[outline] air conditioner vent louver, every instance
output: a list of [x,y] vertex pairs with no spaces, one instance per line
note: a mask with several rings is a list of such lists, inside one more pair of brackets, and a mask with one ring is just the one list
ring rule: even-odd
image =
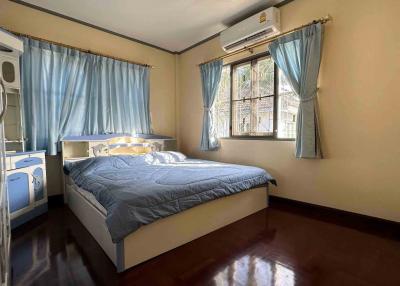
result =
[[231,52],[239,49],[256,43],[262,40],[275,35],[280,32],[280,13],[278,8],[272,7],[257,14],[227,29],[220,34],[220,39],[222,47],[226,52]]
[[268,29],[255,34],[239,41],[230,45],[226,46],[225,49],[229,50],[233,49],[237,46],[241,46],[242,47],[247,44],[248,45],[263,39],[267,37],[269,34],[273,32],[273,30],[272,28],[268,28]]

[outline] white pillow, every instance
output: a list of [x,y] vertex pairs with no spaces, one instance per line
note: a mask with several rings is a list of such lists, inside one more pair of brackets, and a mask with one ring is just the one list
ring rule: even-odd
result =
[[161,163],[165,164],[170,163],[182,162],[182,161],[186,160],[186,156],[183,154],[179,152],[169,151],[163,151],[159,152],[154,152],[147,155],[151,155],[154,163]]

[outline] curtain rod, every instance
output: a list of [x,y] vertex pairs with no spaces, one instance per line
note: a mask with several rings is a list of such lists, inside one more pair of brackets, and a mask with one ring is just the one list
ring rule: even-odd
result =
[[199,64],[200,65],[201,65],[225,58],[239,54],[243,52],[248,51],[252,52],[252,48],[253,49],[259,46],[266,44],[275,40],[283,36],[290,34],[310,25],[318,23],[324,24],[332,19],[330,15],[321,18],[313,21],[309,23],[295,28],[288,31],[272,37],[259,42],[246,47],[244,47],[236,51],[211,59]]
[[77,50],[86,53],[90,54],[104,57],[109,58],[120,61],[125,62],[132,64],[143,66],[151,68],[154,68],[154,66],[133,61],[120,58],[112,56],[98,52],[92,52],[94,51],[84,49],[53,41],[33,36],[30,35],[17,32],[5,28],[1,28],[11,33],[21,37],[26,37],[34,40],[43,41],[53,44],[58,45],[63,47]]

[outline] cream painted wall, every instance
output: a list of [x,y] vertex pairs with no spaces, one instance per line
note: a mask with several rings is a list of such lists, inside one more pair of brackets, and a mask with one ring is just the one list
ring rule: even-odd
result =
[[[176,56],[172,54],[112,35],[65,19],[42,12],[5,0],[0,0],[0,26],[11,30],[78,47],[107,54],[113,56],[156,66],[150,71],[150,108],[152,119],[152,126],[155,133],[172,136],[176,136],[175,99],[176,89],[175,68]],[[61,164],[60,157],[52,157],[47,158],[48,167],[47,173],[49,185],[49,195],[61,193],[61,181],[60,176]]]
[[[178,137],[181,150],[189,155],[209,159],[260,166],[271,172],[278,179],[279,187],[271,189],[274,195],[389,219],[400,222],[400,178],[397,172],[400,166],[398,111],[400,107],[399,89],[396,84],[400,76],[400,36],[398,29],[400,22],[397,13],[400,9],[400,0],[382,0],[378,5],[372,0],[296,0],[281,8],[283,30],[287,30],[330,13],[334,19],[326,28],[322,65],[320,74],[319,93],[323,144],[326,160],[295,160],[294,155],[294,142],[275,141],[222,140],[222,148],[216,152],[200,152],[199,146],[202,117],[202,105],[200,76],[197,64],[223,53],[216,38],[181,55],[177,56],[133,42],[57,17],[4,0],[0,0],[0,26],[17,31],[83,48],[154,65],[151,75],[151,108],[154,132]],[[49,194],[60,193],[60,161],[58,157],[47,157]]]
[[201,152],[199,147],[202,118],[202,108],[201,85],[198,64],[204,61],[222,54],[217,37],[181,55],[178,60],[178,71],[179,85],[177,105],[179,114],[178,125],[181,150],[191,156],[221,161],[254,165],[267,169],[277,179],[279,186],[271,189],[274,195],[359,213],[400,222],[400,124],[400,89],[398,84],[400,79],[400,18],[397,14],[400,10],[400,1],[396,0],[374,1],[370,0],[296,0],[281,8],[282,27],[285,31],[329,14],[333,17],[333,21],[326,25],[322,64],[320,72],[319,85],[320,89],[319,96],[323,147],[326,158],[322,160],[298,160],[294,158],[294,142],[222,139],[220,150],[215,152]]

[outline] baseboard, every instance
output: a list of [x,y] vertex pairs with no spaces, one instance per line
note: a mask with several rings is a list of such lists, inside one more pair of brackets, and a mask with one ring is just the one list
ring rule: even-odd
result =
[[375,217],[323,206],[299,201],[275,196],[270,196],[270,206],[274,208],[303,215],[315,219],[359,230],[360,231],[392,239],[400,240],[400,223]]
[[[275,196],[270,195],[269,198],[269,202],[271,207],[298,214],[322,221],[355,229],[364,232],[392,239],[400,240],[400,223],[375,217],[365,215],[333,208],[299,201]],[[49,208],[59,207],[64,205],[64,199],[62,194],[50,196],[48,198],[48,204]]]
[[59,207],[64,205],[64,198],[62,194],[60,194],[56,195],[48,196],[48,204],[49,208]]

